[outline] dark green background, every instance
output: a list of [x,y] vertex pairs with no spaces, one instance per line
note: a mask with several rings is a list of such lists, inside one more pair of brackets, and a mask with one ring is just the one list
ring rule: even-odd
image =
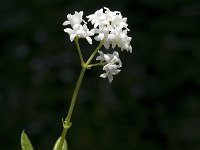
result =
[[[200,144],[200,28],[200,1],[196,0],[109,0],[88,0],[82,1],[71,0],[0,0],[0,7],[0,150],[20,150],[20,132],[25,129],[31,140],[36,150],[47,150],[52,149],[54,142],[61,133],[61,118],[65,116],[80,69],[79,59],[74,43],[70,42],[68,35],[64,33],[62,24],[66,19],[67,14],[83,10],[86,16],[107,5],[111,10],[121,11],[122,15],[127,17],[130,30],[129,36],[133,37],[132,43],[133,50],[132,54],[126,52],[120,53],[123,64],[122,72],[115,77],[111,85],[107,80],[98,77],[102,72],[101,68],[95,68],[87,71],[78,98],[72,118],[73,124],[68,133],[67,139],[70,150],[200,150]],[[86,58],[95,47],[81,39],[81,46]]]

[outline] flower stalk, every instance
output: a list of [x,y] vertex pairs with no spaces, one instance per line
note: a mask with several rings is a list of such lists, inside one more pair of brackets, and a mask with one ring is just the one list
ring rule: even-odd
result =
[[82,54],[79,43],[79,38],[77,37],[76,36],[75,41],[77,48],[80,59],[81,63],[81,67],[82,66],[85,64]]
[[[68,114],[64,121],[63,122],[63,130],[61,136],[60,142],[58,146],[58,150],[62,150],[62,148],[66,135],[66,134],[68,130],[71,126],[72,124],[70,120],[71,120],[71,118],[73,111],[74,107],[77,97],[82,81],[86,70],[90,65],[90,63],[93,59],[102,46],[103,45],[103,41],[102,40],[96,49],[91,55],[87,61],[88,62],[84,63],[82,55],[80,50],[80,46],[79,49],[79,55],[81,59],[82,57],[81,62],[81,64],[82,68],[77,82],[76,85],[72,98],[68,113]],[[76,37],[77,40],[75,40],[77,45],[79,45],[78,40]]]
[[82,81],[86,68],[84,67],[83,66],[79,76],[74,92],[74,94],[73,94],[70,106],[67,117],[65,119],[63,122],[63,130],[61,136],[60,142],[58,148],[58,150],[62,150],[62,146],[64,142],[66,135],[67,132],[70,127],[71,127],[72,123],[70,121],[73,111],[76,100],[80,86],[82,82]]

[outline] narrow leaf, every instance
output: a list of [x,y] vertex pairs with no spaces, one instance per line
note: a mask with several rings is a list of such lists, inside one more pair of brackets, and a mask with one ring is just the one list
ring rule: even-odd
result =
[[[54,146],[53,150],[59,150],[58,147],[60,141],[60,137],[59,137]],[[65,138],[62,148],[62,150],[68,150],[67,145],[66,139]]]
[[32,144],[31,143],[28,137],[24,131],[22,131],[21,138],[21,146],[22,150],[33,150]]

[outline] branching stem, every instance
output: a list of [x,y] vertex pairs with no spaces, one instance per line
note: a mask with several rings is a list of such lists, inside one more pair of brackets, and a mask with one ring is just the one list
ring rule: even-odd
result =
[[79,55],[81,62],[81,64],[82,68],[77,82],[76,85],[72,98],[70,106],[67,117],[65,119],[63,122],[63,130],[62,132],[60,141],[58,146],[58,150],[62,150],[62,148],[66,135],[67,132],[70,127],[71,127],[72,123],[70,122],[74,107],[78,93],[80,87],[82,82],[82,80],[84,76],[86,69],[92,66],[96,66],[99,64],[91,64],[90,66],[90,63],[93,59],[94,57],[102,46],[103,45],[103,41],[101,41],[97,48],[95,50],[91,55],[85,64],[85,62],[84,62],[80,48],[78,40],[78,38],[75,39],[75,40],[77,47]]

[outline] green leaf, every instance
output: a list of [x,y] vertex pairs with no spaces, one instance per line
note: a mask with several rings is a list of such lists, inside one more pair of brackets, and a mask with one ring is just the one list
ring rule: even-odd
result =
[[[60,141],[60,137],[59,137],[54,146],[53,150],[59,150],[58,147]],[[66,139],[65,138],[62,148],[62,150],[68,150],[67,145]]]
[[32,144],[31,143],[28,137],[24,131],[22,131],[21,138],[21,146],[22,150],[33,150]]

